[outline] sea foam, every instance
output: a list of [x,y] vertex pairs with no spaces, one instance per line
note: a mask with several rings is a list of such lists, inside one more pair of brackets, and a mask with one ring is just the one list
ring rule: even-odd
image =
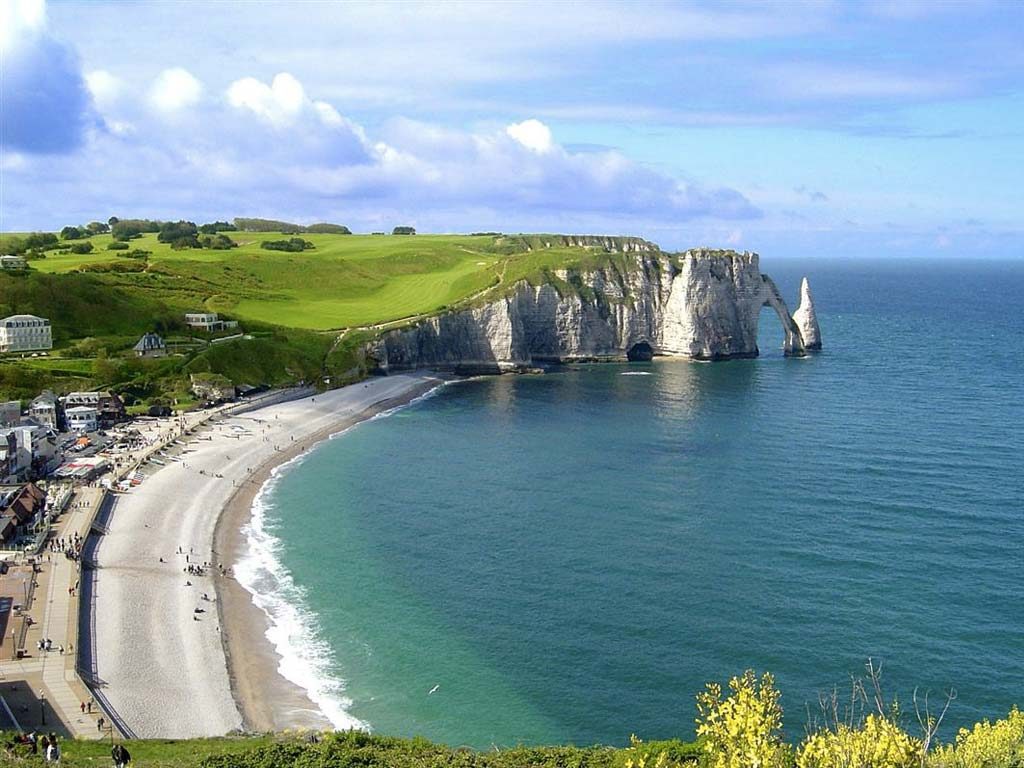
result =
[[[273,492],[284,473],[301,462],[309,455],[307,451],[273,468],[270,476],[254,498],[250,520],[242,529],[244,552],[234,569],[237,580],[251,595],[253,602],[267,617],[269,622],[266,637],[279,657],[278,672],[287,680],[302,688],[335,728],[370,730],[371,725],[350,714],[352,700],[345,695],[346,682],[337,675],[329,644],[324,639],[317,614],[309,607],[304,588],[296,583],[281,557],[282,543],[268,523],[268,513],[274,509]],[[449,382],[440,382],[438,386],[402,405],[384,411],[331,435],[330,440],[343,435],[360,424],[388,416],[397,411],[431,397]]]

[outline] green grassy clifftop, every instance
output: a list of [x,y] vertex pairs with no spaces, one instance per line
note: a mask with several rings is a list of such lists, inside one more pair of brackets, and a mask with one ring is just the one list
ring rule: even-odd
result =
[[[304,382],[332,386],[365,375],[358,341],[371,337],[383,324],[396,324],[498,297],[518,282],[556,282],[556,269],[608,267],[626,270],[640,252],[658,252],[658,247],[637,238],[563,235],[433,235],[399,236],[302,233],[310,247],[297,253],[264,249],[262,243],[292,236],[275,232],[230,232],[238,247],[222,250],[199,248],[176,249],[149,233],[130,240],[130,249],[110,250],[112,235],[98,233],[87,240],[94,248],[87,254],[51,249],[29,263],[28,271],[0,272],[0,316],[26,312],[51,319],[55,350],[46,357],[7,356],[0,361],[0,397],[29,399],[45,387],[60,391],[94,386],[115,388],[134,403],[187,402],[187,374],[204,370],[224,374],[237,383],[283,385]],[[185,328],[183,316],[188,311],[213,311],[240,322],[248,338],[221,343]],[[162,360],[136,360],[130,347],[147,331],[157,331],[170,342],[174,355]],[[0,236],[0,249],[16,236]]]

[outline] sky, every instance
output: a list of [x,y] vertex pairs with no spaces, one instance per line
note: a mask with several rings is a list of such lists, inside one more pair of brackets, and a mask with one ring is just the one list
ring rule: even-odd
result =
[[205,221],[255,215],[305,223],[328,221],[366,232],[413,224],[422,232],[518,231],[639,235],[672,250],[707,244],[781,255],[1024,257],[1024,2],[915,1],[666,3],[618,2],[220,2],[0,0],[0,231],[53,230],[113,216]]

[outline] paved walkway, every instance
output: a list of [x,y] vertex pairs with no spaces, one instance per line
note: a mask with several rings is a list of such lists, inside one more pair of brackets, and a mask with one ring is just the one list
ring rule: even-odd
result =
[[[91,696],[77,674],[75,667],[75,643],[77,639],[78,599],[69,590],[77,587],[79,579],[79,564],[60,553],[45,551],[39,557],[41,570],[30,615],[37,619],[29,629],[26,639],[26,658],[0,660],[0,675],[7,681],[22,680],[34,689],[40,689],[46,698],[46,708],[72,736],[79,738],[98,738],[104,735],[97,727],[100,709],[94,705],[91,714],[83,713],[80,704],[91,701]],[[85,487],[76,492],[53,533],[56,538],[73,539],[76,533],[84,540],[98,504],[103,500],[102,489]],[[51,639],[52,651],[38,651],[38,641]],[[62,646],[65,651],[62,655],[58,649]]]
[[[45,549],[37,558],[41,571],[35,575],[37,585],[29,614],[35,621],[28,630],[25,642],[26,658],[12,660],[5,651],[0,661],[0,685],[24,684],[18,695],[23,696],[26,688],[45,697],[46,728],[63,731],[76,738],[98,739],[111,735],[111,724],[107,722],[102,730],[97,726],[103,711],[79,676],[76,668],[79,616],[80,563]],[[152,444],[120,457],[112,477],[114,482],[130,475],[141,463],[189,430],[210,419],[238,409],[239,405],[226,405],[221,407],[179,415],[150,437]],[[54,529],[51,538],[72,539],[77,535],[84,542],[106,493],[102,488],[83,486],[78,488]],[[24,715],[24,726],[38,727],[41,722],[33,705]],[[52,651],[39,651],[37,645],[41,639],[51,639]],[[275,401],[282,393],[271,393],[252,404]],[[91,711],[82,712],[82,703],[92,703]],[[61,645],[66,650],[62,655],[58,650]]]

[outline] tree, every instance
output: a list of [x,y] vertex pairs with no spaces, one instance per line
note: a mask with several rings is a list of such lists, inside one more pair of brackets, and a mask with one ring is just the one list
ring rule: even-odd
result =
[[37,232],[29,235],[25,238],[24,242],[26,249],[46,250],[58,245],[59,241],[56,235],[52,233],[41,233]]
[[160,225],[157,241],[171,244],[176,249],[200,247],[197,237],[198,227],[192,222],[181,220],[177,222],[165,222]]
[[414,227],[408,226],[396,226],[393,230],[392,235],[415,235],[416,231]]
[[202,234],[207,234],[211,235],[216,234],[219,232],[236,231],[237,227],[225,221],[217,221],[205,224],[198,226],[198,232]]
[[112,228],[114,227],[113,226],[119,222],[119,221],[118,217],[114,216],[110,216],[108,220],[108,225]]
[[85,232],[80,228],[73,226],[65,226],[60,233],[61,239],[68,240],[80,239],[85,236]]
[[106,223],[94,221],[87,224],[85,228],[89,235],[102,234],[110,231],[110,226]]
[[306,227],[305,231],[309,233],[337,234],[348,235],[352,234],[349,228],[345,226],[329,223],[316,223]]

